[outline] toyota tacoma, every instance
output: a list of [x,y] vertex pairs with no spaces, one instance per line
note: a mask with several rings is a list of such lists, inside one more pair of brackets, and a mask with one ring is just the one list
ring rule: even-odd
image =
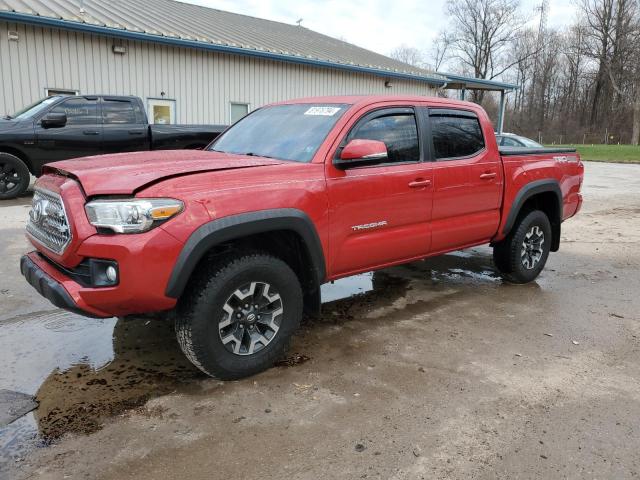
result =
[[491,244],[495,266],[507,282],[530,283],[540,274],[550,253],[559,250],[562,222],[580,210],[583,166],[574,149],[498,148],[492,124],[483,109],[475,104],[434,97],[346,96],[293,100],[260,108],[235,124],[203,151],[143,152],[48,163],[36,185],[26,233],[35,250],[21,258],[21,271],[31,285],[55,305],[87,316],[104,317],[166,312],[175,318],[176,337],[184,353],[201,371],[221,379],[235,379],[263,371],[282,356],[305,311],[319,312],[321,284],[344,277],[483,244]]

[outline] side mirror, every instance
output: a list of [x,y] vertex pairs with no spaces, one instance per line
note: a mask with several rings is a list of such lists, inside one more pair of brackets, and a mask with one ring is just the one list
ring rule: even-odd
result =
[[373,165],[381,163],[388,159],[388,152],[385,143],[377,140],[359,139],[353,139],[341,151],[340,158],[334,161],[334,165],[338,168],[346,168],[350,166],[358,166]]
[[67,122],[67,115],[64,113],[49,113],[42,118],[41,122],[42,128],[60,128],[66,126]]

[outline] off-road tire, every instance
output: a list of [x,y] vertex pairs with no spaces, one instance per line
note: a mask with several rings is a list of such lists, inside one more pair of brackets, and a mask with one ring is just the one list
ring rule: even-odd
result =
[[[30,173],[26,164],[19,158],[14,155],[0,151],[0,184],[0,200],[10,199],[18,197],[26,191],[30,183]],[[11,187],[6,187],[9,174],[16,175],[15,183],[10,183]]]
[[[550,222],[546,214],[539,210],[533,210],[521,216],[507,237],[501,242],[494,245],[493,252],[494,264],[505,280],[512,283],[521,284],[528,283],[536,279],[544,268],[549,254],[552,241],[552,234]],[[541,232],[544,240],[541,246],[541,256],[531,268],[527,268],[523,259],[524,243],[527,235],[532,231]]]
[[[303,310],[303,294],[298,278],[292,269],[283,261],[268,254],[259,253],[239,254],[226,255],[201,268],[190,282],[176,309],[175,329],[178,342],[183,352],[194,365],[208,375],[223,380],[233,380],[253,375],[269,368],[284,355],[288,348],[291,337],[299,325]],[[219,323],[224,317],[225,313],[223,309],[234,292],[248,282],[265,282],[273,287],[279,294],[283,311],[281,316],[279,329],[267,345],[252,354],[239,355],[228,350],[221,338]]]

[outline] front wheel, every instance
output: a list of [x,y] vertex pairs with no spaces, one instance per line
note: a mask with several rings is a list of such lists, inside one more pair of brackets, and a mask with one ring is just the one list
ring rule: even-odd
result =
[[550,251],[552,236],[551,227],[548,217],[543,211],[535,210],[521,217],[508,236],[501,242],[494,246],[493,255],[495,265],[505,280],[514,283],[522,284],[530,282],[536,279],[545,266]]
[[8,153],[0,152],[0,200],[16,198],[27,190],[30,182],[30,176],[29,169],[21,159]]
[[303,305],[302,289],[295,273],[284,261],[270,255],[257,253],[253,254],[238,254],[221,259],[207,266],[193,279],[179,304],[176,321],[176,335],[182,350],[193,364],[210,376],[224,380],[230,380],[249,376],[269,368],[285,353],[292,335],[298,326],[302,315]]

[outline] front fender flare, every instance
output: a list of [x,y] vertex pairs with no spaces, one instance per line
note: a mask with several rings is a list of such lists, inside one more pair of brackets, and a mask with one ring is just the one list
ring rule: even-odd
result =
[[312,263],[311,268],[318,285],[324,282],[326,274],[325,260],[321,242],[312,220],[303,211],[287,208],[264,210],[225,217],[208,222],[200,227],[191,234],[181,251],[172,272],[165,292],[166,296],[173,298],[179,298],[183,292],[193,272],[200,261],[211,248],[222,243],[252,235],[271,231],[284,230],[294,231],[302,238],[307,248]]

